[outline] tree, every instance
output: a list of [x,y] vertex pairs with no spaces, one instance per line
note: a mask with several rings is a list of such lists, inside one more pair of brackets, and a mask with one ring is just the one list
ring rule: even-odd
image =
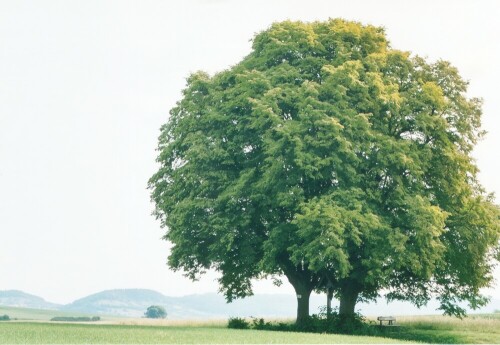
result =
[[152,318],[156,319],[161,318],[165,318],[167,317],[167,313],[164,307],[155,305],[151,305],[153,306],[148,307],[144,315],[147,318]]
[[408,300],[418,305],[424,304],[433,296],[438,298],[445,314],[462,315],[461,300],[476,308],[486,302],[478,290],[491,284],[493,263],[499,259],[499,210],[480,185],[471,152],[480,136],[481,100],[467,97],[467,84],[452,65],[444,60],[430,63],[417,56],[390,48],[382,28],[336,19],[325,22],[304,23],[288,21],[274,24],[253,39],[253,51],[238,64],[213,76],[198,72],[189,77],[182,98],[171,111],[169,121],[162,127],[159,142],[158,171],[149,181],[156,216],[167,230],[164,238],[172,243],[169,265],[175,270],[182,269],[193,280],[210,268],[220,272],[220,289],[229,301],[252,294],[251,279],[268,276],[278,279],[284,275],[296,290],[298,303],[297,322],[301,323],[309,316],[309,296],[313,290],[326,291],[340,300],[340,315],[353,315],[357,301],[375,299],[383,289],[389,299]]

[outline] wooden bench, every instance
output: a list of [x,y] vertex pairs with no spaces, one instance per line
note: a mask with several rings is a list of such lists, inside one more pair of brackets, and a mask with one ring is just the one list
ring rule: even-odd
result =
[[[381,316],[377,317],[377,319],[380,323],[380,326],[397,326],[395,323],[396,319],[395,317],[389,316]],[[383,322],[388,322],[388,324],[384,325]]]

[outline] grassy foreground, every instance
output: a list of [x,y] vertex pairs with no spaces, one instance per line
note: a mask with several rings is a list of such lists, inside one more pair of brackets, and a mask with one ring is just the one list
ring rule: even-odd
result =
[[220,344],[237,343],[248,344],[263,343],[304,344],[327,343],[402,343],[406,341],[433,343],[447,343],[451,344],[480,343],[500,344],[500,313],[492,314],[472,315],[462,320],[450,317],[436,316],[397,317],[397,323],[402,326],[397,329],[383,331],[376,337],[266,331],[248,330],[235,330],[226,328],[227,320],[160,320],[111,317],[102,317],[100,322],[72,323],[48,322],[53,316],[86,316],[83,314],[50,310],[41,310],[0,306],[0,315],[7,314],[18,321],[0,322],[0,344],[155,344]]
[[402,326],[400,331],[387,335],[393,338],[406,339],[423,342],[430,343],[467,344],[477,344],[481,343],[488,344],[500,344],[500,313],[490,314],[471,315],[461,320],[453,317],[437,316],[428,316],[398,317],[397,321]]
[[259,344],[314,344],[337,343],[347,344],[352,343],[401,343],[401,341],[384,338],[340,335],[282,332],[247,330],[235,330],[218,327],[143,326],[139,325],[109,325],[87,324],[66,324],[22,322],[6,322],[0,324],[0,344],[148,344]]

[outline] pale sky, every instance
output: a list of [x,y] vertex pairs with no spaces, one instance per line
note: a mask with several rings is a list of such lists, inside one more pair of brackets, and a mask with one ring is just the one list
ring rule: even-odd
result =
[[[274,22],[287,19],[309,21],[340,17],[385,27],[393,48],[408,50],[433,60],[439,58],[451,61],[470,82],[470,95],[484,97],[483,127],[490,133],[475,150],[481,181],[487,190],[500,195],[500,130],[498,86],[500,79],[500,1],[354,1],[207,0],[149,1],[66,1],[34,1],[0,0],[0,290],[18,289],[41,296],[52,302],[67,303],[91,293],[114,288],[151,288],[168,295],[178,295],[218,291],[214,273],[194,284],[166,267],[168,244],[160,239],[163,233],[153,216],[146,182],[156,169],[155,152],[160,126],[167,121],[169,110],[179,98],[188,74],[201,69],[213,73],[233,66],[251,51],[251,37]],[[289,284],[277,289],[267,282],[257,283],[256,292],[294,293]],[[498,286],[487,293],[500,300],[500,290]],[[495,275],[500,282],[500,270]]]

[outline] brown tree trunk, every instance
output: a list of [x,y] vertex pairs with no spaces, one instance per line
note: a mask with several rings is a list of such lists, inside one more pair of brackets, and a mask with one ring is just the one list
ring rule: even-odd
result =
[[316,275],[304,268],[304,264],[302,267],[293,265],[287,258],[282,263],[283,272],[292,286],[294,287],[297,299],[297,312],[296,325],[301,326],[307,322],[309,318],[309,301],[312,290],[319,284],[319,276]]
[[355,312],[355,307],[359,293],[358,291],[348,287],[345,287],[341,289],[340,299],[339,314],[341,316],[353,316]]
[[309,316],[309,305],[310,295],[313,289],[299,285],[298,286],[294,286],[296,294],[297,300],[297,311],[296,324],[300,326],[304,324],[308,320]]
[[328,289],[327,287],[327,319],[330,319],[332,312],[331,303],[333,296],[333,290],[330,286]]

